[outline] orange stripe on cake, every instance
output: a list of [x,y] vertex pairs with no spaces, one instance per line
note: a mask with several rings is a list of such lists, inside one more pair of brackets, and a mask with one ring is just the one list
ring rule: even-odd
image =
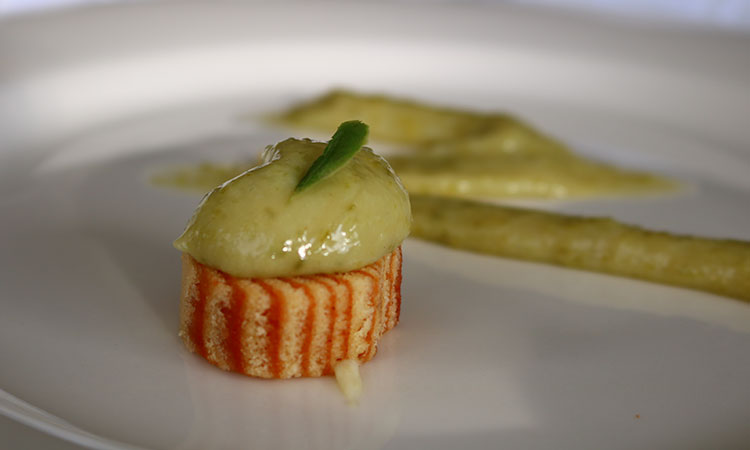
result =
[[202,357],[207,358],[207,352],[205,342],[205,314],[208,297],[209,283],[209,270],[201,265],[197,267],[197,279],[194,290],[196,295],[192,300],[194,310],[190,330],[190,337],[196,352]]
[[[327,275],[320,275],[316,277],[320,283],[324,284],[329,294],[328,297],[328,305],[327,309],[328,313],[328,328],[326,338],[326,343],[324,357],[324,365],[322,373],[327,375],[333,373],[334,348],[336,340],[336,335],[335,333],[337,317],[337,310],[338,296],[334,287],[334,286],[338,284],[335,279],[331,280]],[[330,284],[325,282],[324,280],[329,280]]]
[[341,336],[343,341],[342,348],[343,350],[341,359],[345,359],[348,355],[351,335],[353,306],[353,288],[350,282],[345,278],[341,280],[347,291],[345,306],[343,313],[344,320],[342,325]]
[[372,285],[368,299],[368,302],[373,311],[372,317],[370,322],[370,326],[365,338],[365,341],[367,345],[367,349],[359,354],[358,358],[364,357],[371,358],[375,347],[374,332],[378,322],[378,317],[382,315],[377,313],[378,307],[377,303],[380,292],[378,284],[378,277],[365,270],[359,270],[355,273],[360,273],[367,277],[372,281]]
[[316,302],[309,284],[297,282],[292,279],[282,279],[293,288],[301,290],[304,292],[308,302],[302,331],[303,337],[300,351],[302,359],[301,366],[302,376],[310,376],[310,369],[312,353],[311,349],[313,338],[313,328],[315,317],[314,317]]
[[394,301],[395,299],[396,307],[395,315],[393,319],[393,323],[389,329],[392,328],[398,324],[400,320],[401,302],[401,294],[402,272],[403,259],[401,247],[397,249],[398,254],[397,257],[397,269],[394,271],[396,275]]
[[230,289],[230,307],[222,309],[227,329],[227,332],[224,345],[226,349],[228,356],[230,370],[241,373],[245,373],[245,367],[242,349],[242,341],[244,318],[246,314],[246,292],[237,285],[237,281],[231,276],[224,273],[224,282]]
[[267,339],[266,348],[266,352],[269,362],[269,370],[273,378],[279,378],[281,374],[281,341],[283,329],[283,316],[284,296],[278,294],[276,290],[263,281],[259,279],[254,281],[257,284],[269,295],[271,299],[269,308],[263,314],[266,318],[265,334]]

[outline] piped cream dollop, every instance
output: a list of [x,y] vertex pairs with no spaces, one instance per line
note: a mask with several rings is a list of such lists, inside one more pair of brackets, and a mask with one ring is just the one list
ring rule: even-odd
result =
[[296,185],[315,159],[322,153],[326,144],[309,140],[288,139],[266,149],[262,164],[232,179],[211,191],[203,200],[174,246],[204,264],[238,277],[275,277],[351,271],[366,266],[394,250],[409,234],[412,219],[408,194],[387,162],[365,146],[341,169],[302,192],[294,192]]

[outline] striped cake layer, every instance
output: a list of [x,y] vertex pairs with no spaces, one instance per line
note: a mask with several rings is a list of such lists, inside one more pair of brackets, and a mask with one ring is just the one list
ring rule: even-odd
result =
[[222,369],[265,378],[283,378],[330,375],[337,361],[349,359],[365,362],[375,355],[379,338],[398,323],[400,311],[400,293],[402,256],[400,247],[376,262],[361,269],[344,273],[278,278],[238,278],[201,264],[185,253],[182,258],[182,287],[180,309],[180,335],[188,349]]

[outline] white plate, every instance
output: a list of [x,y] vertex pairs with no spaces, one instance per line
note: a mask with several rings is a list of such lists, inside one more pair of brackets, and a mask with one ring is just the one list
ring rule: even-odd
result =
[[185,351],[177,337],[178,253],[170,246],[200,198],[150,187],[146,179],[157,168],[193,161],[246,159],[287,133],[240,117],[279,108],[335,85],[398,94],[458,106],[512,111],[596,157],[667,173],[691,183],[693,190],[673,197],[554,205],[561,210],[601,214],[656,228],[750,240],[750,64],[747,37],[683,30],[661,30],[498,8],[405,7],[356,4],[281,5],[146,3],[19,19],[0,25],[0,302],[0,411],[19,421],[80,444],[100,448],[446,448],[582,449],[745,448],[750,440],[750,305],[698,292],[606,276],[475,255],[416,241],[406,242],[402,322],[383,342],[376,359],[361,368],[366,389],[359,408],[347,407],[331,378],[268,382],[221,372]]

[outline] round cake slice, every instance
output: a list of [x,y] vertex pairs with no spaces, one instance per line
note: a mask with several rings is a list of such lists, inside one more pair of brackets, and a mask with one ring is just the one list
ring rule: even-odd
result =
[[326,157],[331,145],[305,140],[289,139],[266,149],[263,164],[221,185],[206,196],[175,246],[183,252],[179,333],[186,347],[222,369],[265,378],[284,378],[332,375],[339,361],[368,362],[376,353],[379,339],[399,322],[402,255],[401,243],[410,231],[411,214],[408,196],[387,162],[365,147],[354,153],[350,160],[302,190],[297,188],[306,171]]
[[375,355],[379,338],[398,323],[400,307],[401,247],[362,269],[343,273],[273,278],[237,278],[202,264],[187,254],[183,255],[183,275],[180,314],[180,335],[188,348],[222,369],[265,378],[285,378],[330,375],[337,361],[349,359],[363,364]]

